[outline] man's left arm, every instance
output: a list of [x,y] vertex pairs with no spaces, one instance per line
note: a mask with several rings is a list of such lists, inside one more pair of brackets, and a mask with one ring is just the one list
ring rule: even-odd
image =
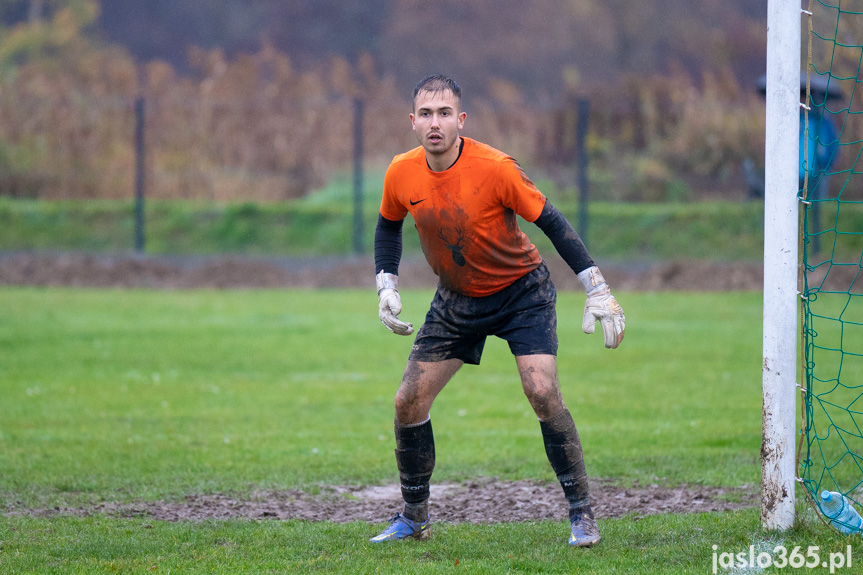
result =
[[603,331],[605,347],[613,349],[617,348],[623,340],[625,332],[625,317],[622,309],[610,291],[609,287],[602,274],[591,258],[583,242],[572,226],[559,210],[546,200],[543,210],[534,223],[547,235],[562,258],[577,275],[587,293],[582,326],[584,332],[590,334],[594,333],[596,320],[599,320]]

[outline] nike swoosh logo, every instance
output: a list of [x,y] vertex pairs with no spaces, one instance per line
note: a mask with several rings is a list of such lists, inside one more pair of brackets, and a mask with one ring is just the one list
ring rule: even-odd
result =
[[416,201],[410,200],[409,201],[412,207],[413,206],[414,206],[424,201],[425,201],[426,198]]

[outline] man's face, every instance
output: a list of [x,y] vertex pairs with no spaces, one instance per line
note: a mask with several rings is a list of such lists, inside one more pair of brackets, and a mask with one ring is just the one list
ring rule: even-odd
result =
[[457,149],[456,145],[459,141],[459,132],[464,127],[465,113],[459,111],[460,100],[449,89],[439,91],[422,91],[417,94],[414,104],[414,111],[410,116],[413,129],[420,144],[426,151],[427,155],[436,156],[445,156],[453,153]]

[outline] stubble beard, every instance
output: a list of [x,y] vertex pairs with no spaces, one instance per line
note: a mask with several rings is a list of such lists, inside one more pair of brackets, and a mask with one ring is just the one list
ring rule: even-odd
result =
[[435,156],[442,156],[451,151],[457,140],[449,141],[446,137],[442,135],[441,140],[437,142],[432,142],[427,135],[423,143],[426,152]]

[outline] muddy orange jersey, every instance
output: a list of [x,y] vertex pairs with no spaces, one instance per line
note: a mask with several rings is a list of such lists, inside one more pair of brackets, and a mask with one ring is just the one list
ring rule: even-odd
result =
[[424,254],[443,287],[468,296],[479,297],[496,293],[539,266],[542,260],[536,248],[518,226],[516,214],[532,223],[541,215],[546,199],[525,174],[513,158],[489,146],[464,137],[464,145],[460,157],[452,167],[442,172],[434,172],[427,165],[424,148],[420,147],[395,157],[386,173],[380,213],[384,218],[397,221],[411,214],[415,222]]

